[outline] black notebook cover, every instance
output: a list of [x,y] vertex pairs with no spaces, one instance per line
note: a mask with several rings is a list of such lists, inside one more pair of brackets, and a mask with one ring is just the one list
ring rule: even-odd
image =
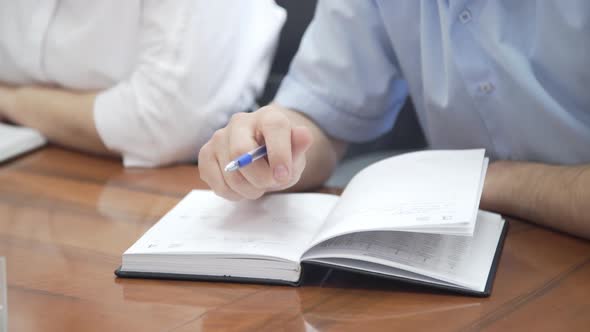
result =
[[298,286],[300,282],[292,282],[274,279],[252,278],[245,277],[225,276],[196,275],[168,273],[148,272],[142,272],[122,271],[120,267],[114,271],[114,272],[117,277],[130,278],[155,279],[180,280],[195,281],[231,282],[240,283],[253,283],[258,284],[281,285]]
[[366,275],[370,275],[418,285],[425,286],[461,294],[480,297],[486,297],[490,296],[492,288],[508,229],[508,221],[504,221],[503,227],[489,273],[486,285],[483,292],[450,286],[430,283],[412,279],[378,273],[357,269],[324,263],[314,262],[306,262],[302,263],[302,276],[299,281],[293,282],[271,279],[254,278],[227,276],[190,275],[186,274],[140,272],[122,271],[120,267],[114,271],[116,277],[129,278],[156,279],[202,281],[248,283],[278,285],[299,286],[303,276],[305,265],[315,265],[329,267],[335,270],[343,270]]

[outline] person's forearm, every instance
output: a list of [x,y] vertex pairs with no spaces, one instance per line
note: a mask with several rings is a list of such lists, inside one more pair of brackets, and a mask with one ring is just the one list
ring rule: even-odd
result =
[[295,125],[303,125],[307,127],[311,130],[313,137],[313,142],[306,154],[307,164],[298,183],[288,190],[303,190],[317,187],[323,184],[331,175],[346,149],[346,143],[330,138],[310,119],[301,113],[291,110],[286,109],[281,107],[281,109],[291,120]]
[[14,94],[15,88],[13,87],[2,84],[0,84],[0,122],[8,120],[7,114],[10,109],[13,109],[14,101]]
[[568,166],[557,166],[535,163],[501,161],[490,164],[486,178],[481,203],[481,208],[521,218],[569,233],[578,236],[590,239],[590,165]]
[[15,88],[14,101],[11,108],[7,110],[5,115],[8,119],[17,124],[37,129],[51,141],[58,144],[85,151],[106,155],[114,155],[104,145],[98,134],[94,123],[93,112],[95,93],[79,93],[56,88],[51,88],[31,86]]

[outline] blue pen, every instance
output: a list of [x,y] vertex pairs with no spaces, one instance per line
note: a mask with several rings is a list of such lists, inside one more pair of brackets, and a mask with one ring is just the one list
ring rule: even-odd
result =
[[244,154],[227,164],[224,171],[229,172],[234,171],[246,166],[254,161],[263,157],[267,155],[267,150],[265,145],[263,145],[249,152]]

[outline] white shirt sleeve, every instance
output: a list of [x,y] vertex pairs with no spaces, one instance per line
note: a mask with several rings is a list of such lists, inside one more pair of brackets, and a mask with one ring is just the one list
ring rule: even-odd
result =
[[202,0],[151,0],[143,2],[136,66],[127,79],[99,94],[95,102],[94,117],[98,133],[107,147],[122,154],[125,166],[152,167],[180,161],[195,160],[200,148],[215,130],[225,125],[232,114],[244,110],[253,105],[256,97],[262,90],[269,70],[281,27],[285,19],[285,12],[271,0],[260,1]]

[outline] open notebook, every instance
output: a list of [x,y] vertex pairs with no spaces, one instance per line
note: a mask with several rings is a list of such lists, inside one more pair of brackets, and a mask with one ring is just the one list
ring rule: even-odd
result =
[[341,196],[315,193],[295,193],[268,195],[257,201],[229,202],[206,190],[195,190],[190,193],[123,254],[122,265],[116,272],[118,276],[129,277],[195,279],[271,283],[298,284],[306,264],[318,264],[439,287],[482,296],[489,294],[505,228],[504,220],[499,215],[477,210],[487,163],[483,150],[461,150],[457,151],[428,151],[396,156],[371,165],[354,177]]
[[24,127],[21,127],[0,123],[0,163],[41,146],[42,146],[46,143],[46,139],[36,130]]

